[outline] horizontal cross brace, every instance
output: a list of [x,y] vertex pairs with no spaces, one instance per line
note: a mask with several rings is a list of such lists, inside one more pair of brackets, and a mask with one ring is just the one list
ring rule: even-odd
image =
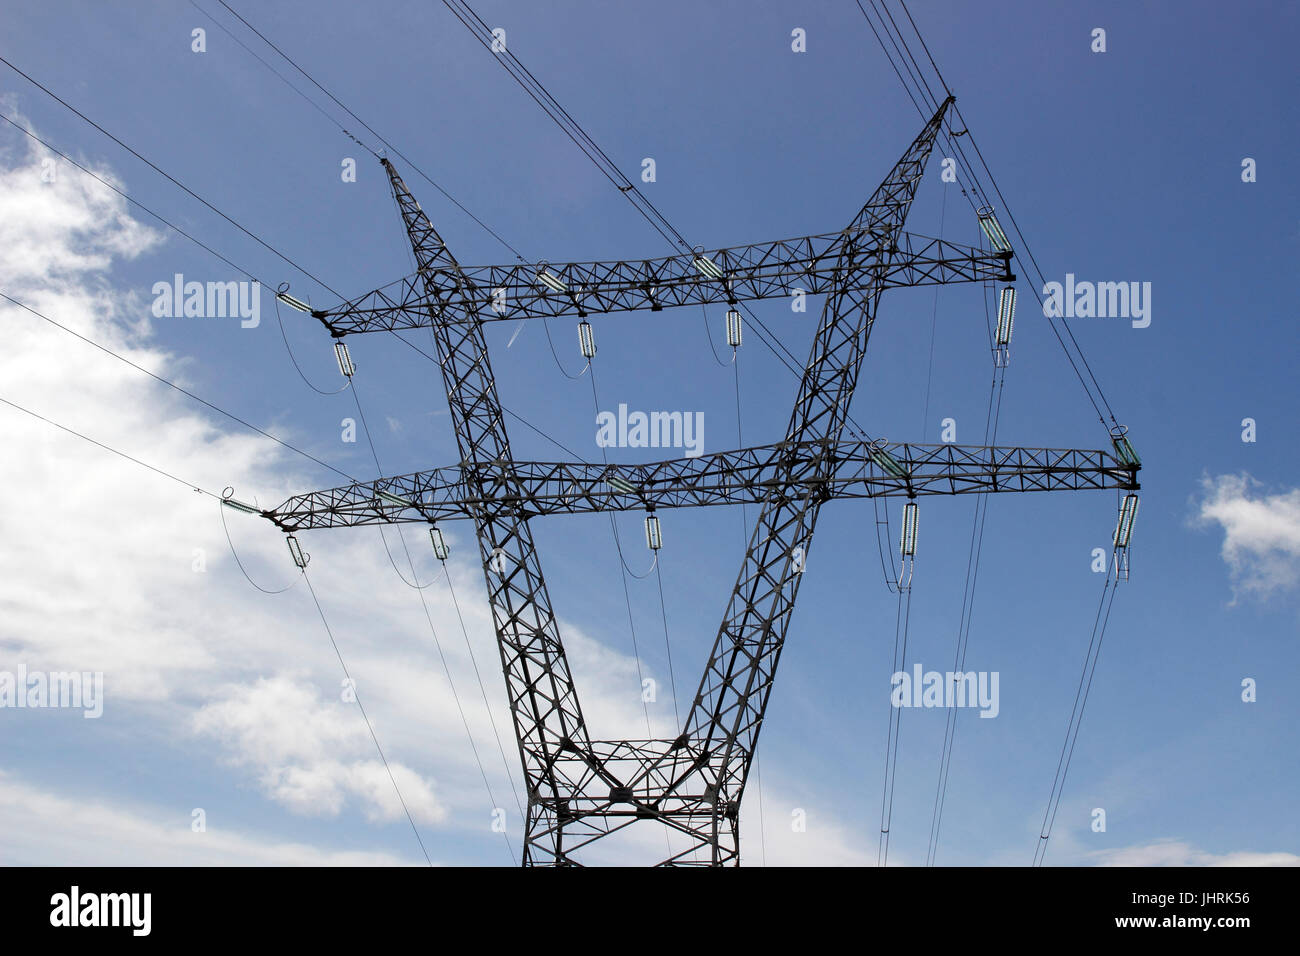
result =
[[337,337],[355,333],[409,329],[439,324],[595,314],[788,297],[800,289],[813,296],[841,288],[863,288],[875,282],[886,288],[997,280],[1011,282],[1010,253],[992,253],[942,240],[904,233],[879,266],[868,270],[844,270],[840,256],[847,238],[857,238],[859,255],[867,253],[879,239],[866,230],[846,231],[638,261],[463,267],[458,270],[432,269],[403,279],[331,309],[312,312]]
[[[802,497],[815,487],[826,499],[1067,490],[1136,489],[1138,465],[1124,464],[1107,451],[892,443],[843,442],[830,448],[818,441],[793,445],[779,444],[643,464],[609,464],[524,462],[482,463],[448,467],[295,496],[263,514],[286,531],[405,522],[434,522],[498,513],[531,516],[752,503],[774,496]],[[835,466],[829,479],[819,478],[819,462],[829,457]]]

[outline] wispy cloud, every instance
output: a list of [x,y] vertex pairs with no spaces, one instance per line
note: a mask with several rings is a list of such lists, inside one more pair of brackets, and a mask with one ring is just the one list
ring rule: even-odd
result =
[[271,834],[238,831],[210,824],[204,832],[193,831],[189,809],[151,805],[118,805],[86,797],[69,798],[56,792],[22,783],[0,770],[0,845],[5,863],[15,865],[105,866],[110,865],[281,866],[380,866],[425,864],[423,860],[407,859],[383,852],[339,851],[297,843],[277,841]]
[[1300,855],[1287,852],[1236,851],[1220,854],[1209,853],[1182,841],[1167,839],[1143,845],[1091,852],[1085,856],[1096,866],[1180,867],[1263,867],[1300,866]]

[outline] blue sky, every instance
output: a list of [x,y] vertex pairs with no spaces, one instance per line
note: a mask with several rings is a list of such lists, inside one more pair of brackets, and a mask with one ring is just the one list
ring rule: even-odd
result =
[[[1047,279],[1151,282],[1152,324],[1081,318],[1071,326],[1145,463],[1131,579],[1119,592],[1047,862],[1295,860],[1296,636],[1300,541],[1295,412],[1296,133],[1287,106],[1296,87],[1296,12],[1276,4],[917,4],[914,15]],[[15,862],[274,862],[423,861],[409,828],[379,791],[359,716],[337,703],[338,667],[305,588],[263,597],[238,575],[211,502],[69,439],[50,460],[31,421],[4,408],[14,453],[4,471],[16,508],[0,518],[7,549],[0,665],[104,670],[106,715],[0,711],[0,788],[13,822],[0,831],[0,860]],[[837,230],[850,221],[922,124],[855,4],[483,3],[474,7],[631,179],[652,156],[658,177],[641,189],[691,242],[711,247]],[[269,243],[347,295],[358,294],[411,271],[405,240],[380,166],[190,4],[57,4],[8,10],[2,54]],[[667,252],[659,238],[440,3],[315,6],[279,1],[238,10],[530,261],[640,258]],[[149,317],[153,282],[240,279],[227,265],[90,186],[66,163],[45,193],[30,184],[40,156],[8,125],[0,134],[10,205],[0,287],[352,474],[374,475],[367,445],[339,440],[352,397],[314,395],[291,367],[266,292],[261,325]],[[998,496],[990,503],[967,667],[1001,674],[998,719],[960,713],[939,863],[1030,863],[1102,581],[1089,564],[1115,528],[1115,492]],[[744,810],[745,862],[875,862],[895,605],[882,580],[869,501],[825,506],[762,735],[762,828],[753,785]],[[388,752],[426,808],[420,834],[436,862],[509,863],[415,594],[395,580],[376,531],[363,529],[305,534],[317,590]],[[200,484],[268,504],[338,477],[180,399],[5,303],[22,369],[0,394]],[[941,418],[956,418],[958,442],[979,444],[991,371],[979,288],[893,290],[884,296],[851,413],[875,437],[936,442]],[[553,602],[593,692],[588,717],[597,738],[644,730],[622,587],[606,517],[534,521]],[[596,317],[600,406],[704,412],[706,451],[737,447],[733,373],[714,364],[699,309]],[[6,69],[0,91],[7,113],[261,278],[322,306],[336,299]],[[663,576],[679,696],[692,694],[742,554],[742,516],[729,508],[664,512]],[[455,463],[457,454],[436,369],[384,335],[350,340],[378,457],[389,475]],[[998,443],[1100,449],[1107,439],[1021,276],[1021,299]],[[496,323],[487,330],[502,400],[588,460],[598,458],[590,386],[558,372],[540,326]],[[907,659],[941,671],[951,666],[974,500],[925,498]],[[941,709],[903,712],[890,862],[923,863],[945,718]],[[797,382],[750,333],[738,356],[745,444],[780,440]],[[470,528],[454,527],[452,570],[500,729],[507,729]],[[511,262],[514,256],[398,160],[404,177],[461,263]],[[979,230],[957,187],[939,182],[937,148],[907,228],[975,245]],[[452,654],[452,672],[499,804],[514,807],[469,658]],[[231,516],[231,534],[265,587],[293,579],[281,540],[268,526]],[[629,583],[643,668],[668,682],[654,578]],[[286,312],[287,336],[311,379],[339,385],[327,337],[314,321]],[[775,300],[757,311],[802,360],[820,303],[802,316]],[[444,644],[464,646],[442,582],[425,591]],[[557,461],[567,454],[512,422],[516,457]],[[635,570],[649,566],[636,514],[618,519]],[[566,369],[581,367],[572,326],[550,327]],[[269,60],[275,56],[210,0],[197,3]],[[405,529],[424,582],[435,570],[419,528]],[[651,716],[667,733],[672,701],[663,694]],[[193,27],[207,28],[207,53],[190,51]],[[358,159],[358,182],[340,180],[343,158]],[[195,807],[206,808],[210,831],[191,833]],[[807,30],[807,53],[791,52],[792,29]],[[1241,182],[1243,158],[1257,160],[1258,182]],[[619,448],[615,460],[648,460],[657,453]],[[807,810],[808,832],[791,832],[793,810]],[[1106,833],[1089,828],[1095,807],[1107,809]],[[1106,29],[1107,52],[1090,52],[1095,27]],[[1246,677],[1258,680],[1258,701],[1240,700]],[[722,311],[706,316],[719,343]]]

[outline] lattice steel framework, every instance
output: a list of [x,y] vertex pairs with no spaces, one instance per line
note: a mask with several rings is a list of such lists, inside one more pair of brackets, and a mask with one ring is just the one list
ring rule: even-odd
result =
[[[882,292],[888,288],[960,282],[1011,281],[1011,252],[988,252],[904,233],[903,225],[951,98],[943,103],[853,220],[836,233],[646,260],[531,266],[461,267],[390,163],[383,159],[417,262],[417,275],[328,310],[313,311],[334,336],[422,327],[433,330],[461,462],[450,467],[296,496],[264,514],[285,531],[397,522],[474,521],[528,797],[524,865],[581,863],[589,845],[638,821],[655,820],[687,838],[663,864],[739,863],[739,807],[820,509],[832,498],[1097,489],[1137,489],[1137,461],[1102,451],[845,442],[845,421]],[[485,321],[631,311],[789,296],[796,288],[827,296],[783,441],[765,446],[634,466],[515,461],[511,451],[482,327]],[[528,522],[537,515],[733,504],[756,503],[761,511],[685,725],[673,740],[593,741],[584,719]]]

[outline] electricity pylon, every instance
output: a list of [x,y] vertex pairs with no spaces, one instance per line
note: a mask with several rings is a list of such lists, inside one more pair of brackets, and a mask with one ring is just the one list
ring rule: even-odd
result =
[[[263,514],[285,531],[385,523],[470,519],[474,522],[527,791],[523,864],[580,864],[591,844],[641,821],[656,821],[687,838],[662,864],[739,863],[739,807],[820,509],[832,498],[1121,488],[1136,491],[1138,463],[1126,441],[1110,452],[844,441],[845,421],[882,292],[889,288],[961,282],[1012,281],[1010,245],[990,251],[907,235],[902,228],[951,98],[943,103],[853,220],[837,233],[641,261],[463,267],[454,258],[392,165],[383,159],[417,262],[417,275],[329,310],[312,311],[338,340],[349,334],[427,327],[433,332],[461,460],[457,466],[300,495]],[[482,326],[486,321],[569,316],[785,297],[796,287],[827,296],[783,441],[773,445],[641,465],[523,462],[512,456]],[[593,741],[585,722],[529,526],[529,518],[550,514],[734,504],[757,503],[761,510],[698,690],[679,736],[661,740]]]

